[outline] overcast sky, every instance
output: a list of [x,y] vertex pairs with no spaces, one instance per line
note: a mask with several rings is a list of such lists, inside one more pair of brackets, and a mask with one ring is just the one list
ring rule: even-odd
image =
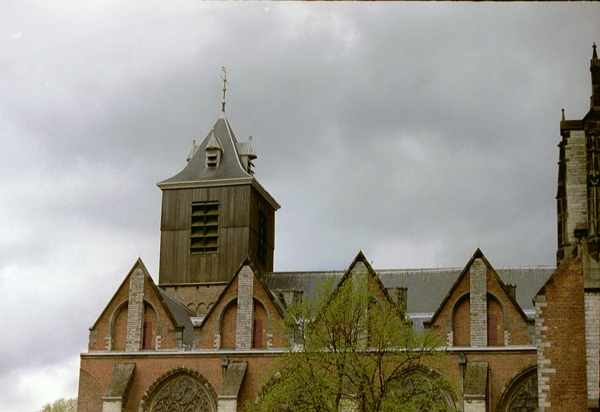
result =
[[494,267],[552,265],[556,248],[555,200],[560,117],[563,106],[569,119],[580,119],[589,110],[590,82],[589,65],[593,41],[600,42],[600,9],[597,3],[525,4],[306,3],[78,2],[3,2],[0,17],[0,323],[4,329],[0,347],[0,411],[34,411],[57,398],[77,396],[79,354],[87,349],[88,331],[139,255],[157,280],[161,191],[154,184],[182,170],[193,139],[203,140],[221,112],[221,65],[228,69],[227,116],[240,142],[252,134],[257,178],[282,206],[277,215],[275,267],[280,271],[345,269],[361,249],[376,268],[463,267],[479,246]]

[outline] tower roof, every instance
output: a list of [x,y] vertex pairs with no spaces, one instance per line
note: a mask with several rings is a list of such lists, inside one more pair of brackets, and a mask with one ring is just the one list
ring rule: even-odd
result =
[[[217,121],[202,143],[197,147],[186,166],[181,172],[170,178],[158,183],[159,188],[163,184],[190,182],[236,179],[253,178],[253,175],[247,171],[241,160],[240,156],[247,153],[239,153],[240,146],[244,147],[244,151],[248,151],[254,153],[249,143],[239,144],[225,116],[223,115]],[[206,153],[211,150],[216,150],[221,152],[217,167],[211,167],[207,164],[206,157]]]
[[590,68],[592,84],[592,94],[590,100],[590,107],[591,111],[600,112],[600,58],[599,60],[596,48],[596,43],[593,43],[593,49],[592,58],[590,62]]

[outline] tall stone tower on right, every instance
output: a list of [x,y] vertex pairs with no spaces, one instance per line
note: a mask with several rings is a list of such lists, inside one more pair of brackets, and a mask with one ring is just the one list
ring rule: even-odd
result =
[[600,63],[594,43],[590,68],[592,91],[589,112],[581,120],[566,120],[564,114],[560,123],[561,140],[560,144],[557,203],[558,245],[556,257],[557,269],[535,297],[539,412],[575,410],[599,411],[600,363]]
[[600,107],[600,60],[597,55],[596,44],[594,44],[590,68],[591,74],[592,92],[589,111],[581,120],[565,120],[563,111],[563,117],[560,126],[562,140],[559,145],[560,150],[557,201],[558,225],[558,240],[557,263],[561,262],[565,255],[566,250],[577,243],[579,239],[587,239],[588,254],[596,263],[600,262]]

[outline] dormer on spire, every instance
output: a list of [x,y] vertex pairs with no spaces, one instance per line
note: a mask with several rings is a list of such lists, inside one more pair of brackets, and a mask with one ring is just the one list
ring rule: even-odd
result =
[[220,161],[223,150],[219,141],[214,134],[214,128],[213,128],[208,142],[205,149],[206,155],[206,167],[210,167],[215,168],[219,166]]

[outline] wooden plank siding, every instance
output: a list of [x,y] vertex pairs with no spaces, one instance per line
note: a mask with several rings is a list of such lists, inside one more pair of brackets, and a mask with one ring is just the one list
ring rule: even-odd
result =
[[208,253],[206,254],[189,254],[189,259],[188,282],[194,283],[218,281],[218,271],[219,253]]
[[[163,199],[161,221],[161,244],[159,284],[171,284],[228,281],[243,262],[249,256],[253,263],[263,271],[273,271],[273,262],[275,235],[275,210],[272,206],[252,184],[212,187],[202,187],[187,189],[171,189],[163,190]],[[190,239],[192,202],[218,202],[219,226],[218,249],[216,253],[190,253]],[[258,259],[258,244],[259,210],[263,211],[267,217],[266,264],[261,264]]]
[[250,253],[248,240],[249,236],[249,227],[230,227],[220,229],[222,243],[220,244],[221,256],[219,263],[220,280],[229,280],[239,268],[249,254]]
[[181,230],[190,229],[190,218],[192,198],[192,189],[180,189],[178,190],[164,190],[163,195],[161,219],[161,231],[170,230]]
[[220,193],[221,203],[223,206],[223,221],[222,225],[225,227],[245,227],[249,226],[250,214],[249,206],[251,203],[250,199],[251,189],[251,185],[247,185],[243,186],[230,186],[221,188],[222,193]]
[[266,265],[261,265],[256,258],[256,263],[260,267],[263,272],[272,272],[273,268],[275,241],[275,210],[270,203],[259,193],[257,189],[253,187],[252,190],[252,201],[250,204],[250,224],[251,232],[249,241],[250,241],[250,248],[254,253],[253,257],[257,258],[258,244],[259,222],[259,210],[262,210],[265,214],[267,218],[266,254]]
[[[190,230],[181,230],[161,231],[160,261],[159,266],[159,279],[160,283],[183,283],[187,281],[188,265],[188,260],[190,236]],[[180,253],[183,249],[187,253]]]

